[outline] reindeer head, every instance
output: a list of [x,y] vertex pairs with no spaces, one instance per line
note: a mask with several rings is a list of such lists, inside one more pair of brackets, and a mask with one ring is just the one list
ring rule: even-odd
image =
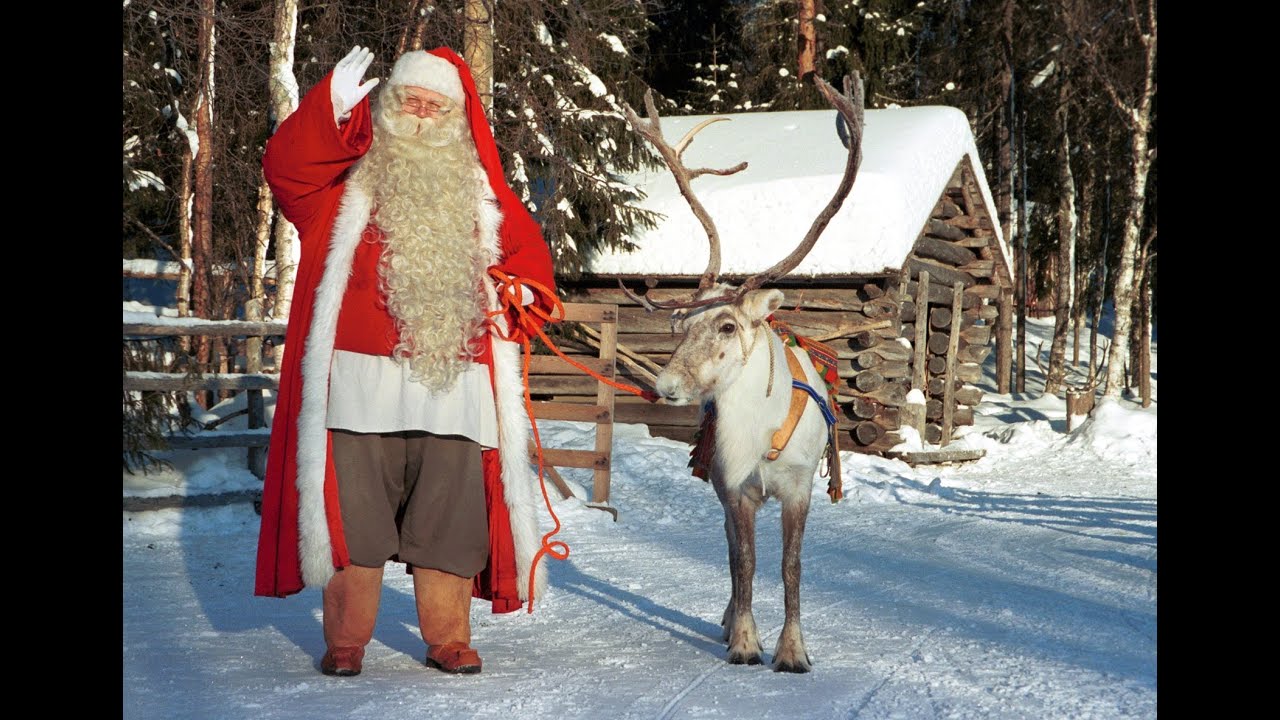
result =
[[[677,310],[673,315],[673,326],[685,335],[656,381],[657,392],[673,405],[684,405],[709,399],[736,382],[751,355],[768,329],[764,320],[781,306],[784,295],[779,289],[749,291],[732,302]],[[715,297],[733,289],[729,285],[719,284],[699,292],[696,296]]]
[[642,120],[625,102],[621,105],[629,124],[655,147],[673,174],[680,191],[709,238],[710,248],[708,264],[691,299],[660,303],[636,295],[619,282],[625,294],[651,312],[658,309],[673,310],[672,331],[686,334],[656,382],[658,392],[676,406],[707,399],[735,382],[765,330],[765,319],[782,305],[782,291],[758,289],[792,271],[808,253],[851,190],[860,163],[863,122],[863,88],[856,72],[845,78],[845,95],[840,94],[820,77],[813,74],[815,85],[843,118],[849,133],[847,162],[836,192],[795,249],[771,268],[750,277],[737,287],[718,282],[720,267],[720,242],[714,223],[693,192],[690,181],[703,174],[732,175],[748,167],[745,162],[728,169],[686,168],[681,156],[696,134],[712,123],[729,118],[709,118],[692,129],[673,147],[664,140],[651,90],[644,97],[649,120]]

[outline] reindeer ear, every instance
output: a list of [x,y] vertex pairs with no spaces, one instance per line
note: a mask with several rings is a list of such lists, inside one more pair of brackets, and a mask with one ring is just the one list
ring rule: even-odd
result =
[[745,294],[740,302],[740,306],[745,314],[754,321],[759,322],[780,308],[784,299],[784,295],[782,291],[776,289],[753,290]]

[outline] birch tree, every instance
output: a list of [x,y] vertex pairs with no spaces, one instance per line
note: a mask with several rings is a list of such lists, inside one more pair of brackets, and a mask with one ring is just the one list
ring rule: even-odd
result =
[[496,0],[466,0],[464,7],[465,22],[463,36],[463,56],[469,67],[486,114],[490,114],[493,106],[493,46],[494,42],[493,15]]
[[1097,26],[1080,28],[1081,41],[1091,68],[1129,133],[1129,178],[1118,260],[1114,275],[1114,314],[1113,339],[1108,352],[1105,396],[1117,398],[1125,388],[1125,370],[1130,356],[1130,338],[1135,302],[1139,296],[1138,278],[1142,233],[1146,225],[1147,181],[1156,155],[1151,140],[1155,109],[1157,28],[1155,0],[1128,0],[1122,11],[1102,20],[1104,12],[1096,7],[1092,16]]
[[[296,111],[299,101],[299,87],[294,71],[298,13],[297,0],[276,0],[273,21],[273,37],[270,47],[268,78],[268,88],[275,127]],[[290,312],[297,267],[301,253],[300,242],[296,229],[277,208],[274,213],[274,235],[275,297],[270,316],[276,320],[287,320]],[[276,366],[279,367],[284,348],[282,343],[275,347]],[[265,178],[260,187],[265,187]]]
[[1055,321],[1044,391],[1045,395],[1056,395],[1064,386],[1066,374],[1065,351],[1074,296],[1076,228],[1076,184],[1071,165],[1071,150],[1070,113],[1072,85],[1064,68],[1059,79],[1057,123],[1060,135],[1057,151],[1058,181],[1057,236],[1057,256],[1054,290]]
[[1093,229],[1093,207],[1095,200],[1096,176],[1093,163],[1089,159],[1092,153],[1093,143],[1085,139],[1081,146],[1082,168],[1083,174],[1080,185],[1080,196],[1077,235],[1077,257],[1073,282],[1074,291],[1072,299],[1072,356],[1071,365],[1077,368],[1080,364],[1081,335],[1086,315],[1086,301],[1091,264],[1084,259]]

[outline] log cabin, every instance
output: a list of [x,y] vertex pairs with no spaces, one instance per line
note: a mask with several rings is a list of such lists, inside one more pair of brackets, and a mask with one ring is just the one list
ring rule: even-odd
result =
[[[804,259],[789,274],[770,285],[783,290],[787,299],[776,316],[802,335],[822,340],[838,352],[841,449],[881,455],[900,445],[913,430],[925,446],[946,446],[959,426],[972,425],[984,375],[1006,393],[1012,357],[1013,265],[967,117],[956,108],[938,106],[865,110],[861,163],[852,190]],[[847,152],[836,110],[734,113],[702,130],[683,155],[686,166],[724,168],[746,161],[748,167],[731,175],[701,175],[691,186],[719,230],[722,279],[732,281],[760,272],[787,254],[807,231],[839,183]],[[558,279],[564,301],[618,304],[618,379],[646,388],[677,342],[665,314],[646,311],[621,289],[658,301],[691,291],[708,262],[708,237],[665,166],[622,177],[645,195],[639,206],[659,214],[658,226],[633,233],[630,250],[611,250],[589,257],[584,274]],[[698,423],[698,408],[666,406],[621,393],[617,399],[615,421],[647,424],[653,434],[691,443]],[[530,390],[539,399],[592,402],[597,388],[593,378],[531,376]],[[714,116],[663,117],[660,130],[670,143]],[[564,349],[593,353],[591,337],[563,329]]]

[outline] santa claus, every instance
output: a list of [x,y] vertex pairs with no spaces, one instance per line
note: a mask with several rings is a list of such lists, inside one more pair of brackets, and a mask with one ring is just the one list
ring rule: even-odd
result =
[[[254,594],[282,598],[309,586],[323,589],[325,653],[320,670],[331,675],[357,675],[374,627],[386,561],[402,562],[413,576],[418,618],[429,665],[451,672],[480,672],[481,660],[470,644],[470,598],[490,600],[494,613],[516,610],[545,588],[545,574],[533,565],[539,549],[536,478],[527,459],[530,421],[523,402],[519,332],[503,301],[552,308],[554,287],[551,257],[538,225],[505,182],[498,152],[468,67],[448,48],[404,53],[375,99],[369,98],[379,79],[363,80],[374,55],[357,46],[308,94],[268,141],[262,167],[285,217],[298,228],[301,249],[267,459]],[[489,271],[495,268],[515,280],[496,287]]]

